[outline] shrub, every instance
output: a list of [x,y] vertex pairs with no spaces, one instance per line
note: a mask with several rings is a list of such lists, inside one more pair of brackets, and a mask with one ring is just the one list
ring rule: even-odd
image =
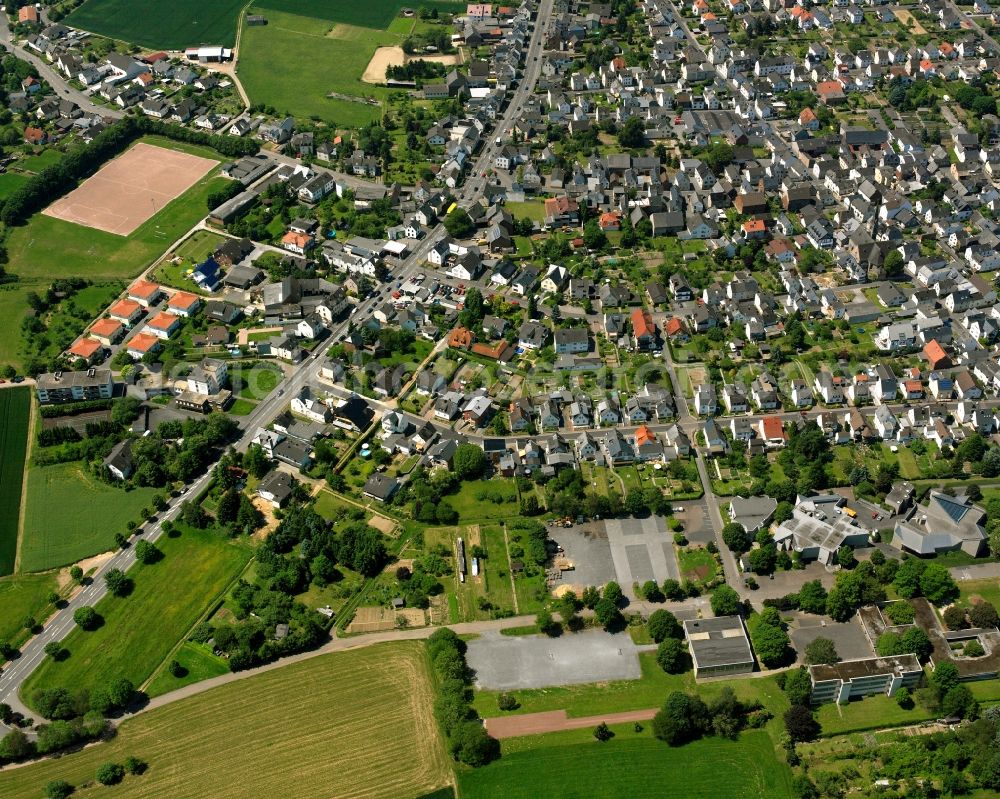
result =
[[65,799],[71,795],[74,791],[74,786],[64,780],[53,780],[46,784],[44,791],[44,796],[48,799]]
[[914,621],[915,615],[914,609],[908,602],[902,601],[888,603],[884,609],[885,615],[896,625],[910,624]]
[[98,767],[96,774],[96,779],[102,784],[107,786],[117,784],[124,778],[125,770],[123,766],[117,763],[107,762]]

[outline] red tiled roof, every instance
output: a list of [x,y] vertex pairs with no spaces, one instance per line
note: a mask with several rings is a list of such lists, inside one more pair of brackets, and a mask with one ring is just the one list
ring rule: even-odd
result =
[[103,318],[95,322],[90,331],[94,336],[111,337],[116,335],[122,328],[122,324],[117,320],[109,318]]
[[160,340],[156,337],[150,334],[140,333],[128,342],[128,350],[143,353],[156,349],[160,346]]
[[160,312],[148,322],[148,327],[160,330],[167,331],[180,320],[176,315],[164,312]]
[[129,296],[147,299],[154,296],[160,292],[160,286],[154,282],[143,280],[138,280],[130,287],[128,292]]
[[76,341],[68,351],[69,354],[79,358],[89,359],[102,349],[101,343],[95,339],[91,338],[81,338]]

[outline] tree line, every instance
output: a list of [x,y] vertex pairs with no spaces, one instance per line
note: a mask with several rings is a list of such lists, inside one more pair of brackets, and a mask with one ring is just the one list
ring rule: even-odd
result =
[[126,117],[109,126],[91,141],[71,150],[57,163],[43,169],[0,201],[0,221],[9,226],[23,224],[35,213],[74,188],[78,182],[90,176],[106,162],[123,152],[135,141],[145,135],[160,135],[172,140],[210,147],[226,157],[239,157],[256,153],[259,149],[258,144],[251,140],[228,136],[217,136],[144,117]]

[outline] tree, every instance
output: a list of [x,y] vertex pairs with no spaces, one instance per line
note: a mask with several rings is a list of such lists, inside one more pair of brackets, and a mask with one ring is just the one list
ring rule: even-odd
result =
[[925,562],[915,558],[907,558],[899,567],[893,580],[893,587],[899,596],[906,599],[918,596],[920,592],[921,576],[926,566]]
[[219,523],[228,524],[235,521],[239,510],[240,499],[241,493],[235,488],[231,488],[222,494],[219,500],[216,511],[216,516]]
[[68,652],[59,641],[50,641],[45,645],[44,650],[45,654],[54,660],[59,661],[64,660]]
[[102,784],[107,786],[117,784],[124,778],[125,772],[123,766],[119,764],[111,762],[107,762],[98,767],[96,774],[96,779]]
[[80,566],[75,565],[70,568],[70,576],[73,581],[79,584],[82,580],[84,576],[84,572]]
[[996,608],[990,602],[982,601],[974,604],[969,608],[968,613],[970,620],[975,627],[984,628],[997,627],[1000,622]]
[[789,637],[781,626],[764,622],[759,622],[750,633],[756,653],[761,662],[768,667],[779,665],[787,659],[790,645]]
[[957,598],[959,591],[955,582],[945,567],[935,563],[928,564],[919,578],[920,592],[932,603],[940,605]]
[[667,638],[660,643],[656,652],[656,659],[659,666],[668,674],[676,674],[681,673],[687,669],[687,655],[681,640],[677,638]]
[[103,620],[93,607],[87,606],[83,606],[74,611],[73,617],[76,624],[83,629],[89,631],[97,628]]
[[454,238],[459,239],[466,239],[470,237],[475,229],[475,225],[467,212],[463,208],[457,207],[447,214],[444,220],[444,225],[449,234]]
[[851,569],[858,564],[855,557],[853,548],[847,544],[839,548],[837,552],[837,562],[842,568]]
[[791,705],[797,705],[808,706],[811,699],[812,688],[811,679],[808,671],[804,666],[787,673],[785,681],[784,690],[788,698]]
[[735,615],[741,611],[742,605],[739,595],[735,590],[726,584],[722,584],[713,591],[710,602],[713,613],[716,617]]
[[913,706],[912,694],[908,688],[904,686],[897,690],[895,695],[896,701],[899,707],[905,710],[911,709]]
[[614,581],[609,581],[605,586],[603,592],[603,598],[607,599],[614,603],[617,606],[621,604],[623,599],[623,593],[619,584]]
[[644,120],[638,116],[628,117],[622,126],[618,134],[618,139],[620,146],[624,148],[635,149],[641,148],[645,146],[646,142]]
[[707,708],[700,698],[675,691],[668,696],[663,706],[653,718],[652,727],[654,736],[672,746],[678,746],[700,737],[707,726]]
[[785,712],[783,717],[787,732],[793,741],[808,741],[813,739],[819,734],[820,728],[809,708],[802,705],[794,705]]
[[611,739],[614,735],[614,734],[605,722],[601,722],[594,730],[593,734],[595,739],[600,742],[604,742]]
[[602,597],[596,604],[594,610],[595,616],[598,622],[603,626],[605,630],[614,631],[622,628],[624,619],[616,604],[607,597]]
[[943,619],[947,627],[951,630],[957,630],[962,629],[968,626],[966,618],[966,609],[955,605],[951,605],[943,612]]
[[722,530],[722,536],[725,543],[733,553],[739,555],[749,550],[751,543],[750,537],[743,525],[735,522],[725,524]]
[[812,580],[803,584],[798,593],[799,603],[799,609],[805,612],[816,614],[822,614],[826,612],[827,596],[827,592],[819,580]]
[[21,760],[30,757],[35,754],[35,744],[27,736],[23,731],[15,727],[8,732],[0,741],[0,760],[9,761]]
[[674,614],[664,609],[658,609],[651,614],[647,622],[647,629],[653,641],[659,643],[669,638],[683,639],[684,635],[683,628]]
[[477,767],[485,765],[499,757],[500,753],[499,741],[491,737],[479,721],[468,720],[461,723],[455,728],[451,736],[450,745],[452,756],[460,762],[470,766]]
[[137,560],[141,563],[146,565],[154,563],[162,558],[162,552],[152,543],[144,539],[140,539],[135,546],[135,552]]
[[105,576],[105,582],[108,589],[114,596],[123,597],[131,592],[132,582],[121,569],[115,568],[109,571]]
[[820,664],[831,665],[836,663],[841,660],[836,650],[834,642],[828,638],[820,637],[815,639],[807,645],[805,652],[806,662],[811,665],[816,665]]
[[562,631],[561,625],[555,621],[551,613],[548,609],[544,608],[536,614],[536,625],[541,632],[548,636],[553,637],[558,636]]
[[966,685],[960,684],[949,689],[946,694],[942,697],[941,708],[946,717],[956,716],[960,718],[974,717],[976,713],[977,703],[970,689]]
[[482,449],[472,444],[461,444],[456,449],[453,460],[455,473],[462,480],[471,480],[478,479],[483,473],[486,467],[486,458]]
[[65,799],[71,795],[74,791],[74,786],[64,780],[54,780],[47,783],[44,789],[44,796],[48,799]]
[[945,661],[937,664],[929,679],[931,684],[938,692],[942,696],[947,693],[950,689],[958,685],[960,676],[957,667],[949,661]]
[[592,219],[584,225],[584,241],[585,245],[588,249],[597,251],[602,250],[607,246],[608,242],[607,237],[596,219]]
[[513,694],[505,693],[500,693],[497,698],[498,709],[502,711],[511,711],[516,709],[519,707],[519,703]]
[[251,444],[247,450],[243,457],[242,465],[252,477],[261,478],[266,474],[270,466],[269,462],[262,447],[258,444]]

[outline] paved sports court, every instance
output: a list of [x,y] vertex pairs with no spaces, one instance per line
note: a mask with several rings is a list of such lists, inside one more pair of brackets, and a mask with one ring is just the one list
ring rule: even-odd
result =
[[545,636],[504,636],[493,630],[469,642],[466,657],[469,666],[476,671],[476,687],[487,690],[512,690],[640,678],[641,672],[636,647],[627,633],[611,634],[601,631],[589,631],[552,638]]

